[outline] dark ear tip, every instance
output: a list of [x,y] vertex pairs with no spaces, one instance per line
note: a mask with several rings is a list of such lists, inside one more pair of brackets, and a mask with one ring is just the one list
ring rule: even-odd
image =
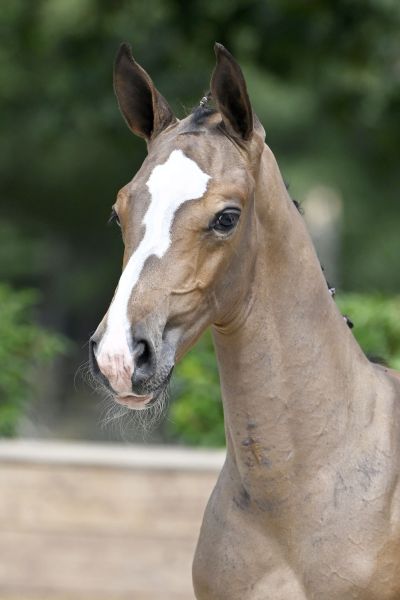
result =
[[232,56],[230,53],[221,43],[215,42],[214,47],[214,51],[216,55],[217,59],[221,57],[219,56],[226,56],[224,57],[232,58]]
[[133,61],[132,50],[130,44],[124,42],[120,44],[115,60],[115,64],[117,65],[123,58],[127,58],[131,61]]
[[216,55],[217,63],[224,59],[226,59],[228,62],[233,64],[237,64],[237,62],[233,55],[226,49],[226,47],[221,44],[217,42],[215,42],[214,46],[214,50]]

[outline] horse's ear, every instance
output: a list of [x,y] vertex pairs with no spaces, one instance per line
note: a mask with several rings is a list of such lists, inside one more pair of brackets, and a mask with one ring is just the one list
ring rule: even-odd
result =
[[225,126],[230,133],[247,141],[251,136],[253,129],[253,115],[245,80],[241,69],[238,63],[222,44],[215,43],[214,48],[217,61],[211,80],[211,93],[224,122]]
[[115,60],[114,69],[114,88],[120,109],[129,127],[135,134],[144,138],[148,141],[157,135],[176,119],[166,100],[157,90],[148,74],[133,58],[130,45],[123,43],[120,47]]

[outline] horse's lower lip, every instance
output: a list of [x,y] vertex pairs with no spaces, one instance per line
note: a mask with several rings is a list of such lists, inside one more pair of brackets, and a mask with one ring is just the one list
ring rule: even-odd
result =
[[153,398],[153,393],[146,395],[123,394],[115,397],[115,400],[120,404],[128,407],[133,409],[143,407],[149,403]]

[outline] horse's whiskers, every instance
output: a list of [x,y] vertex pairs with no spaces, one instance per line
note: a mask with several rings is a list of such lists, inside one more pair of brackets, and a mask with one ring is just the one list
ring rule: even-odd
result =
[[121,405],[114,400],[114,396],[108,387],[92,374],[89,361],[84,361],[77,369],[74,376],[74,385],[77,390],[79,379],[83,380],[93,391],[97,395],[102,396],[101,407],[100,426],[104,429],[110,427],[123,437],[129,432],[140,432],[146,436],[157,426],[164,417],[168,401],[168,393],[166,389],[161,393],[156,402],[143,410],[137,411]]

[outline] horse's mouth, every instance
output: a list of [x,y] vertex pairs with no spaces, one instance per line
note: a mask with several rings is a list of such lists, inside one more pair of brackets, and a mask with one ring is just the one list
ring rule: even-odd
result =
[[126,394],[115,396],[114,399],[116,402],[133,410],[143,410],[148,408],[149,404],[152,404],[154,400],[154,393],[150,393],[152,394],[142,395]]
[[172,367],[167,376],[161,384],[156,389],[145,394],[138,394],[130,393],[118,394],[114,396],[114,400],[118,403],[132,410],[145,410],[156,404],[157,401],[165,392],[172,374],[173,369]]

